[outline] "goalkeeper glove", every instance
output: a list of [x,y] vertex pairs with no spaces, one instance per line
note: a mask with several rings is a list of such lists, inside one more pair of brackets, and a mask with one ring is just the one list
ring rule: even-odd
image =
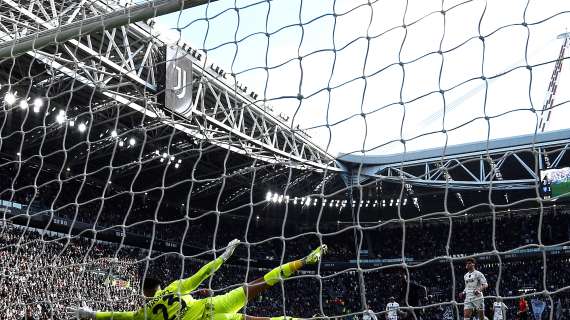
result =
[[230,241],[227,246],[225,251],[221,256],[221,258],[225,261],[227,261],[232,255],[235,249],[240,242],[241,241],[237,239],[233,239],[235,240]]
[[86,306],[82,306],[84,307],[71,308],[67,308],[67,315],[73,319],[86,320],[95,320],[96,318],[96,312],[94,311],[90,308]]

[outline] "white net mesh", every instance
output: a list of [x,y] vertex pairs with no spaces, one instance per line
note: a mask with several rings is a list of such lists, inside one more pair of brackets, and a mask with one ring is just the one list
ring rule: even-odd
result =
[[[68,308],[88,313],[118,312],[114,316],[139,319],[126,311],[148,310],[147,319],[242,319],[236,313],[258,317],[355,318],[376,316],[391,319],[462,319],[465,311],[480,308],[488,318],[509,319],[526,314],[549,319],[570,319],[569,218],[564,196],[568,191],[567,78],[564,74],[568,36],[565,31],[570,5],[560,1],[258,1],[3,1],[0,5],[0,214],[0,319],[71,319]],[[325,243],[329,249],[323,260],[260,292],[249,292],[251,300],[232,309],[218,299],[286,263],[301,258]],[[231,259],[191,292],[192,297],[145,300],[143,287],[152,280],[165,285],[198,274],[201,266],[220,256],[234,237],[241,241]],[[479,297],[464,277],[466,257],[474,257],[489,286]],[[400,307],[393,310],[390,296]]]

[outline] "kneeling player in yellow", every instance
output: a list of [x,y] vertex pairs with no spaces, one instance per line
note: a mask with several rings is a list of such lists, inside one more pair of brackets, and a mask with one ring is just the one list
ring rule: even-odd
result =
[[326,245],[322,245],[312,251],[309,255],[302,259],[287,263],[272,270],[260,278],[222,295],[196,300],[189,293],[194,290],[207,278],[213,274],[232,254],[239,241],[235,239],[229,243],[226,250],[220,257],[204,266],[195,274],[188,278],[175,281],[162,290],[158,281],[149,279],[143,283],[143,292],[146,297],[151,298],[139,311],[115,312],[94,311],[86,307],[68,309],[70,314],[74,319],[103,320],[111,319],[116,320],[270,320],[283,320],[283,317],[270,318],[266,317],[257,317],[236,313],[245,306],[247,302],[283,279],[288,277],[306,265],[316,264],[327,251]]

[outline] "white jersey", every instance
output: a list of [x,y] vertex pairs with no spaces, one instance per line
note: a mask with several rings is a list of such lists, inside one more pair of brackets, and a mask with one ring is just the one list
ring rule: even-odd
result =
[[506,316],[505,311],[507,309],[506,305],[502,302],[499,302],[497,301],[493,303],[493,319],[496,320],[506,320]]
[[392,320],[397,320],[398,318],[399,304],[396,302],[389,302],[386,307],[387,315],[387,319]]
[[475,290],[480,289],[482,285],[486,285],[487,281],[484,275],[479,271],[475,270],[472,272],[468,272],[464,275],[465,287],[464,292],[466,296],[466,300],[483,297],[481,293],[478,297],[475,294]]

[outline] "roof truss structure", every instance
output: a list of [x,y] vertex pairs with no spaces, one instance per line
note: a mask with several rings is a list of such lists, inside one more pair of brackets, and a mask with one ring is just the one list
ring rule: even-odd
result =
[[351,184],[365,184],[375,180],[385,180],[399,183],[403,182],[417,186],[440,188],[468,189],[528,189],[535,188],[540,179],[540,171],[549,168],[555,168],[568,165],[570,161],[568,150],[570,146],[570,130],[558,131],[507,138],[447,147],[447,148],[417,151],[404,154],[361,158],[356,156],[346,155],[340,158],[350,170],[346,180]]
[[[233,82],[224,79],[217,70],[206,64],[200,53],[192,57],[194,74],[193,92],[196,92],[192,113],[183,117],[166,110],[157,97],[162,93],[157,68],[166,61],[161,49],[166,44],[151,26],[143,22],[129,23],[131,17],[126,16],[123,24],[110,28],[81,33],[76,37],[37,49],[32,41],[26,54],[46,66],[46,74],[41,84],[53,87],[53,80],[58,79],[70,86],[68,90],[86,87],[104,96],[110,101],[124,105],[186,133],[192,137],[247,156],[272,163],[281,163],[295,168],[340,171],[340,168],[333,157],[295,130],[265,110],[252,95],[242,94]],[[105,1],[72,1],[57,3],[52,0],[33,0],[16,2],[8,0],[2,4],[2,17],[0,24],[0,36],[4,41],[3,48],[11,45],[21,47],[18,39],[27,39],[35,35],[42,39],[47,31],[50,35],[62,29],[85,28],[84,21],[112,18],[114,13],[121,13],[126,10],[116,3]],[[149,1],[145,10],[155,13],[163,5],[170,5],[165,1]],[[185,8],[195,4],[189,1]],[[139,15],[133,13],[133,21]],[[156,2],[156,6],[148,5]]]

